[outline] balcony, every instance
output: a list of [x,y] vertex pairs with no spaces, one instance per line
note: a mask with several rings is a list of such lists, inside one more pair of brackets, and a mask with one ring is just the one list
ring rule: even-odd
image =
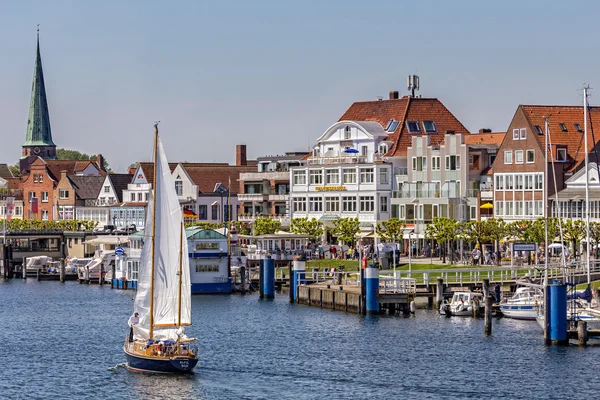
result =
[[289,198],[289,194],[271,194],[268,196],[268,200],[271,201],[287,201]]
[[483,188],[480,190],[481,196],[481,200],[493,200],[493,189],[491,188]]
[[261,182],[267,180],[273,180],[282,181],[289,180],[290,175],[289,171],[268,171],[264,172],[253,172],[241,173],[239,180],[245,182]]
[[406,167],[398,167],[394,168],[394,174],[395,176],[406,177],[408,176],[408,168]]
[[307,162],[309,166],[322,165],[328,165],[351,164],[362,164],[373,163],[368,156],[352,155],[343,155],[341,156],[334,156],[312,157],[308,158]]
[[116,199],[110,200],[106,200],[103,198],[99,199],[89,199],[85,200],[85,206],[88,207],[99,207],[112,206],[118,203]]
[[239,193],[238,196],[238,201],[243,202],[260,202],[267,201],[269,196],[268,194],[258,193]]

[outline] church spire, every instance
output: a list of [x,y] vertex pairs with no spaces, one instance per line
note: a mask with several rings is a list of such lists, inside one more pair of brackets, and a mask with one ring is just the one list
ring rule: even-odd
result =
[[39,26],[38,24],[37,35],[37,48],[29,113],[27,125],[26,141],[23,145],[23,156],[32,155],[38,155],[47,158],[55,158],[56,152],[56,147],[52,139],[49,114],[41,58],[39,40]]

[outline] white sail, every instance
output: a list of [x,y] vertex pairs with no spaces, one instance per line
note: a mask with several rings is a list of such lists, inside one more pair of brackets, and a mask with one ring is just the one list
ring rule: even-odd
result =
[[[180,246],[182,213],[176,193],[172,176],[162,144],[158,138],[157,151],[156,176],[153,185],[156,198],[156,214],[154,222],[155,235],[154,239],[155,245],[154,267],[153,338],[158,339],[175,340],[183,334],[183,330],[178,330],[178,325],[191,325],[191,291],[187,239],[184,231],[183,238],[182,260],[181,311],[179,307],[180,301],[179,271],[180,267]],[[135,302],[135,311],[140,314],[140,323],[135,327],[135,338],[150,339],[150,304],[152,273],[152,245],[153,197],[148,203],[144,244],[138,280],[138,287]]]

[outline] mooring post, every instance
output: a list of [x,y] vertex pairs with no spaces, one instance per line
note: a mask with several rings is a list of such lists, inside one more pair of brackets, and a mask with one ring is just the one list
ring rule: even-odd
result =
[[364,268],[360,268],[360,288],[361,294],[360,299],[360,314],[365,316],[366,312],[366,293],[365,274],[366,268],[362,267]]
[[293,266],[295,263],[296,257],[294,257],[293,262],[288,265],[289,271],[289,302],[292,303],[294,302],[294,279]]
[[428,306],[427,304],[428,310],[431,310],[433,307],[434,297],[434,293],[430,294],[432,295],[428,295],[427,300],[428,298]]
[[[99,285],[103,285],[104,266],[104,264],[102,261],[100,264],[99,281]],[[115,262],[116,264],[116,259]]]
[[567,310],[566,285],[561,282],[563,281],[554,280],[552,285],[548,287],[550,294],[550,343],[556,345],[561,345],[568,344],[567,321]]
[[[489,295],[485,297],[485,298],[484,325],[484,334],[488,336],[492,334],[492,312],[493,296]],[[489,280],[488,283],[489,285]]]
[[111,275],[111,288],[115,288],[114,287],[116,283],[116,263],[114,264],[112,264]]
[[379,290],[379,269],[374,266],[376,265],[370,264],[368,268],[366,268],[365,273],[366,306],[366,314],[375,314],[379,313],[379,304],[378,300]]
[[263,299],[264,297],[264,259],[259,260],[259,299]]
[[490,294],[490,280],[486,278],[487,279],[483,279],[482,291],[483,293],[484,299],[488,299],[487,298]]
[[41,279],[40,273],[41,269],[42,268],[38,268],[37,271],[37,281],[40,281]]
[[270,256],[266,256],[263,267],[263,273],[264,275],[263,280],[264,284],[263,291],[264,297],[268,299],[273,299],[275,296],[275,262]]
[[581,346],[585,346],[587,343],[588,338],[587,327],[587,322],[585,321],[579,320],[577,325],[578,343]]
[[296,303],[298,300],[298,285],[305,283],[305,278],[306,262],[304,257],[301,256],[294,260],[293,271],[294,278],[293,279],[293,288],[289,288],[293,293],[293,299]]
[[63,259],[60,264],[60,282],[63,283],[65,282],[65,260]]
[[246,292],[245,284],[246,282],[246,268],[245,266],[241,266],[239,270],[240,276],[241,288],[241,292],[244,296]]
[[443,283],[443,278],[439,278],[437,279],[436,290],[436,301],[437,309],[439,310],[443,301],[443,290],[444,292]]

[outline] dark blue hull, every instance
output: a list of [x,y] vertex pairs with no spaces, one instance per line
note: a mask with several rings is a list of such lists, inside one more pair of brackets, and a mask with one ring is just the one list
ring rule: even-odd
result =
[[127,359],[128,368],[136,372],[172,373],[191,373],[198,361],[198,358],[184,357],[160,358],[154,358],[138,356],[125,351]]

